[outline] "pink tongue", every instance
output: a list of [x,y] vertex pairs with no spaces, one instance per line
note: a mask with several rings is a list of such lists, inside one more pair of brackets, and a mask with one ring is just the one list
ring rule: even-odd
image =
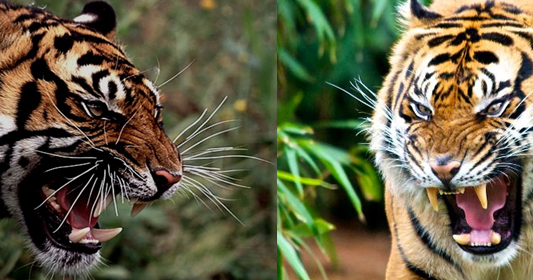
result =
[[456,200],[457,204],[465,213],[467,224],[472,228],[471,235],[471,242],[476,243],[483,243],[490,242],[490,236],[491,230],[494,224],[494,213],[505,205],[506,200],[507,188],[504,184],[487,184],[487,197],[488,205],[487,209],[483,209],[477,196],[473,188],[466,188],[465,193],[456,195]]
[[[88,203],[88,194],[83,193],[78,199],[67,217],[67,221],[71,227],[79,229],[90,227],[92,228],[97,222],[98,218],[93,218],[91,211],[91,207],[92,203]],[[58,204],[59,204],[64,212],[67,213],[71,207],[73,202],[79,194],[79,191],[74,191],[70,193],[66,187],[57,192],[56,196]]]

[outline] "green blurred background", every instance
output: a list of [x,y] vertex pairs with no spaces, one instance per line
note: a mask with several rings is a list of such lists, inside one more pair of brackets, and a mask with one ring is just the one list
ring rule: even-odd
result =
[[390,243],[384,211],[382,182],[372,162],[372,156],[368,149],[368,136],[364,129],[370,124],[364,120],[372,115],[372,110],[356,99],[363,99],[357,87],[362,88],[366,95],[374,99],[389,68],[388,59],[393,44],[401,34],[401,28],[398,22],[397,7],[401,0],[278,0],[277,41],[278,64],[277,68],[278,86],[277,160],[278,168],[277,200],[278,214],[277,232],[278,260],[278,279],[296,278],[305,279],[373,279],[383,279]]
[[[178,77],[162,87],[166,131],[172,139],[200,115],[205,108],[213,109],[228,95],[228,100],[211,122],[238,119],[238,123],[226,125],[217,131],[239,125],[239,130],[210,139],[203,147],[232,146],[248,149],[241,153],[254,156],[274,162],[274,122],[276,118],[275,34],[276,4],[273,0],[259,1],[179,0],[109,0],[115,9],[118,17],[117,39],[124,47],[134,64],[159,86],[194,60],[193,65]],[[105,265],[91,275],[95,279],[274,279],[276,274],[274,234],[275,221],[274,166],[257,161],[242,158],[219,161],[212,164],[225,170],[240,169],[244,171],[231,174],[241,180],[237,183],[250,187],[249,189],[230,187],[226,189],[205,183],[218,196],[229,199],[223,203],[242,221],[243,225],[225,211],[221,211],[197,191],[209,208],[192,198],[177,195],[170,201],[158,202],[135,218],[129,217],[130,205],[120,205],[118,218],[109,210],[100,220],[104,227],[124,227],[123,232],[116,238],[104,244],[102,254],[106,258]],[[51,279],[48,275],[35,265],[16,223],[8,219],[0,220],[0,279]],[[43,7],[58,15],[74,18],[88,1],[75,0],[11,1]]]

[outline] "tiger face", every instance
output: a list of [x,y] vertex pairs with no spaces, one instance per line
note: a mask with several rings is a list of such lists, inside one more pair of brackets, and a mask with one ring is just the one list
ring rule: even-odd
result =
[[64,274],[80,274],[98,263],[101,244],[117,235],[122,229],[102,229],[98,223],[98,217],[111,204],[125,201],[132,204],[132,216],[136,215],[149,203],[155,200],[169,198],[178,188],[182,173],[182,164],[179,152],[163,130],[159,91],[129,61],[120,47],[114,43],[115,15],[111,6],[104,2],[93,2],[86,5],[81,15],[72,20],[61,19],[41,9],[0,4],[0,146],[0,163],[1,209],[18,219],[29,237],[38,262],[56,272]]
[[395,49],[391,71],[380,94],[378,106],[374,116],[372,146],[377,154],[377,161],[390,185],[390,191],[405,202],[412,220],[419,221],[415,213],[426,215],[431,224],[420,225],[416,230],[424,232],[434,250],[452,258],[458,256],[468,263],[498,265],[508,264],[525,244],[523,232],[530,222],[531,196],[533,185],[529,154],[532,141],[530,132],[533,121],[530,96],[533,91],[532,17],[513,5],[490,1],[456,7],[445,16],[421,6],[415,1],[411,1],[409,29]]

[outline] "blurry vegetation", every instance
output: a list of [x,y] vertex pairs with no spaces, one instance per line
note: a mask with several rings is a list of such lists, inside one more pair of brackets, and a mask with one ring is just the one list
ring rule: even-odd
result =
[[[322,253],[335,266],[336,256],[330,233],[336,227],[325,218],[336,214],[336,220],[350,220],[355,217],[370,224],[380,217],[375,215],[375,211],[364,211],[374,201],[382,201],[383,192],[377,172],[372,165],[364,133],[359,133],[364,127],[363,119],[371,116],[371,110],[335,87],[342,88],[355,95],[359,94],[350,83],[358,78],[371,90],[376,92],[388,70],[387,56],[393,43],[399,34],[395,9],[399,1],[379,0],[368,1],[362,0],[278,0],[278,34],[277,51],[278,59],[277,74],[278,78],[277,179],[277,203],[278,211],[277,232],[278,260],[278,279],[289,278],[288,267],[301,279],[310,279],[301,261],[301,254],[310,254],[322,273],[323,278],[327,279],[327,275],[307,243],[310,239],[315,242]],[[350,211],[332,212],[345,202],[350,205]],[[335,193],[329,189],[340,189]]]
[[[192,66],[162,88],[166,131],[172,139],[199,116],[206,107],[211,111],[228,95],[228,100],[210,122],[240,120],[216,131],[238,126],[236,131],[223,134],[204,143],[203,147],[232,146],[247,149],[242,153],[273,161],[274,151],[275,90],[276,86],[274,45],[275,37],[276,5],[274,1],[164,0],[134,0],[130,1],[108,0],[116,9],[118,20],[117,39],[124,47],[134,64],[157,85],[161,85],[193,61]],[[224,188],[205,182],[206,186],[218,196],[227,199],[222,202],[242,221],[242,225],[224,209],[220,210],[199,192],[195,191],[201,202],[187,192],[175,196],[172,201],[160,201],[134,218],[129,217],[131,205],[119,205],[120,216],[116,217],[110,209],[101,217],[100,224],[105,228],[123,226],[123,232],[116,238],[104,244],[102,254],[106,260],[104,265],[91,276],[96,279],[274,279],[276,274],[274,234],[275,221],[273,184],[274,170],[273,166],[249,159],[222,159],[213,164],[225,170],[241,170],[230,175],[239,179],[238,184],[251,187],[247,189],[231,186]],[[32,256],[26,248],[20,229],[14,220],[0,220],[0,279],[51,279],[48,275],[34,264]],[[79,14],[87,0],[19,0],[14,2],[45,7],[56,14],[72,18]],[[202,140],[210,134],[203,134]]]

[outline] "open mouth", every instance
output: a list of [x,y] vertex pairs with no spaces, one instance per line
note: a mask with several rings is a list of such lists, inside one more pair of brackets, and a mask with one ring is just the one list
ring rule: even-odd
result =
[[463,250],[473,254],[491,254],[496,253],[508,247],[513,239],[517,240],[520,230],[520,209],[521,177],[508,173],[503,173],[485,184],[471,187],[457,188],[452,192],[446,193],[436,188],[426,188],[428,196],[433,208],[438,212],[438,194],[443,197],[451,222],[452,238]]
[[[98,220],[100,216],[111,204],[121,201],[112,194],[119,194],[108,186],[107,192],[97,187],[87,187],[88,183],[80,186],[76,185],[60,185],[56,182],[51,182],[40,188],[35,194],[31,209],[28,204],[24,210],[27,217],[32,217],[33,222],[28,224],[29,233],[36,244],[44,244],[45,239],[49,241],[56,247],[69,251],[91,254],[95,253],[101,248],[101,244],[115,237],[121,232],[122,228],[101,229]],[[149,204],[136,199],[130,199],[129,202],[133,204],[131,216],[136,216]]]

